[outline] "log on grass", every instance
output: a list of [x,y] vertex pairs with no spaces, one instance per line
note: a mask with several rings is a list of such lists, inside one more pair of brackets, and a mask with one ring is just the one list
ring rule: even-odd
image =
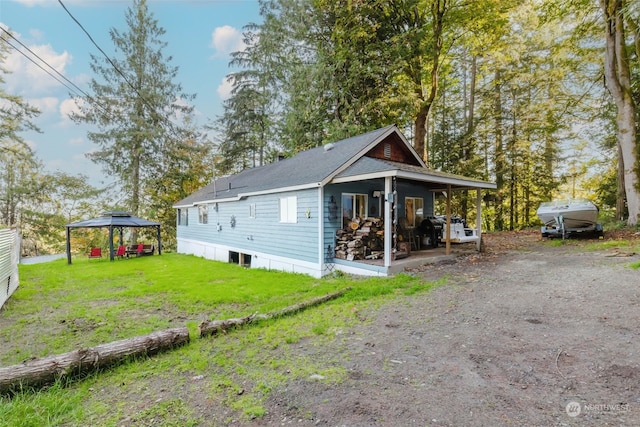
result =
[[318,297],[293,305],[284,308],[280,310],[263,314],[255,314],[240,318],[235,318],[223,320],[203,321],[199,326],[199,334],[200,338],[211,335],[216,335],[220,333],[226,333],[228,330],[242,326],[246,324],[258,321],[276,318],[292,314],[305,309],[339,297],[352,288],[348,287],[341,290]]
[[131,357],[155,354],[165,350],[183,345],[189,342],[189,330],[185,327],[155,332],[147,335],[130,338],[58,355],[44,358],[29,360],[17,365],[5,367],[0,367],[0,394],[8,394],[24,389],[39,387],[51,384],[57,380],[82,375],[98,369],[105,368],[121,363]]

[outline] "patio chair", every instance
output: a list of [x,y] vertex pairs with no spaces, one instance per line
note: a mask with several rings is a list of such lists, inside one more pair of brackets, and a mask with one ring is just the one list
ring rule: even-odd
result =
[[96,258],[101,258],[102,256],[102,249],[100,248],[91,248],[88,257],[89,259]]
[[124,245],[120,245],[117,250],[116,254],[116,258],[124,258],[126,254],[126,248]]

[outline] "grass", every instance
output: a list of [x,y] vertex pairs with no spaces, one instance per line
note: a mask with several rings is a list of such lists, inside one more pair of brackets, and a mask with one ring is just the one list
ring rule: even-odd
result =
[[[425,282],[416,277],[401,275],[391,278],[354,279],[343,275],[319,279],[303,275],[251,269],[179,254],[157,256],[118,261],[77,259],[69,266],[64,259],[44,264],[20,265],[21,285],[0,313],[0,366],[8,366],[29,358],[57,354],[168,328],[188,325],[192,338],[191,344],[170,352],[133,361],[68,384],[59,383],[43,390],[21,392],[12,398],[0,397],[0,426],[115,425],[202,425],[225,423],[242,416],[248,419],[263,416],[270,392],[289,381],[320,375],[326,383],[338,383],[346,377],[339,355],[322,352],[324,343],[341,339],[344,329],[367,319],[363,315],[368,309],[392,298],[426,291],[445,282]],[[196,339],[197,324],[204,319],[222,319],[272,311],[346,287],[352,287],[344,296],[293,316],[267,321],[214,338]],[[203,403],[223,410],[214,414],[202,415]]]

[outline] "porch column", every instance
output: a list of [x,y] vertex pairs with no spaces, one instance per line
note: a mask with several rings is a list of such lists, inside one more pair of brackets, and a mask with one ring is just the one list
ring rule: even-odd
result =
[[68,265],[72,263],[71,256],[70,231],[70,227],[66,227],[66,251]]
[[451,246],[451,189],[451,185],[447,183],[447,189],[446,212],[446,239],[445,254],[448,255],[450,254]]
[[113,236],[114,238],[113,231],[113,225],[110,225],[109,228],[109,255],[110,261],[113,261],[114,259],[114,253]]
[[393,240],[392,231],[392,216],[391,211],[393,199],[392,188],[392,177],[385,177],[384,204],[384,266],[388,268],[391,264],[392,238]]
[[482,199],[481,194],[481,188],[477,188],[476,207],[476,227],[478,239],[476,242],[476,248],[479,253],[481,251],[482,227],[482,210],[481,203]]

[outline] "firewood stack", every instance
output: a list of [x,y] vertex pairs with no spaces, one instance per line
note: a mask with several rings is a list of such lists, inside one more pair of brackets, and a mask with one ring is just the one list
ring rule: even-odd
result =
[[337,239],[335,253],[335,258],[348,260],[377,259],[384,257],[384,227],[382,218],[368,218],[364,220],[357,219],[349,223],[347,227],[337,230],[336,235]]

